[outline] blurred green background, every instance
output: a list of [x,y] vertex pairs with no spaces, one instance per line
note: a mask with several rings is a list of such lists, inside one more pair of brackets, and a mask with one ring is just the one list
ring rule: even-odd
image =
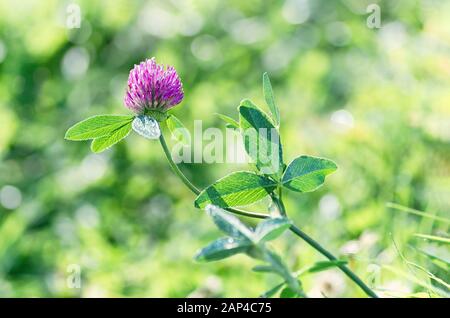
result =
[[[350,267],[383,296],[445,296],[450,282],[448,244],[438,244],[413,236],[418,233],[448,237],[448,222],[437,222],[429,216],[450,217],[450,2],[433,0],[372,1],[348,0],[225,1],[213,0],[128,1],[11,1],[0,1],[0,297],[97,297],[187,297],[255,297],[279,282],[277,277],[250,271],[255,262],[242,254],[216,263],[198,264],[191,258],[200,247],[221,235],[209,218],[192,205],[194,197],[170,171],[158,144],[133,134],[110,150],[98,155],[90,152],[88,142],[75,143],[63,140],[65,130],[79,120],[101,113],[128,114],[122,102],[129,70],[143,59],[155,56],[158,62],[175,65],[184,83],[185,99],[173,112],[192,130],[194,120],[203,120],[203,127],[225,127],[213,113],[220,112],[236,118],[236,107],[245,96],[262,105],[261,75],[269,71],[281,113],[285,157],[288,162],[299,154],[321,155],[337,161],[339,169],[319,191],[306,195],[286,194],[286,206],[295,223],[336,254],[350,259]],[[365,295],[336,269],[305,277],[303,284],[309,296],[360,297]],[[323,259],[319,254],[287,232],[275,245],[295,271]],[[181,167],[200,188],[242,166],[234,164],[186,164]],[[368,29],[366,7],[377,2],[381,9],[381,29]],[[81,28],[67,29],[68,7],[76,2],[81,10]],[[81,289],[68,286],[71,263],[81,267]],[[426,218],[385,206],[389,201],[426,212]]]

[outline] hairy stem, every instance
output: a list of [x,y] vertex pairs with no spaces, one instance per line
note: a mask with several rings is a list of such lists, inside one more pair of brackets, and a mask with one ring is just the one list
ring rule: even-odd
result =
[[[197,187],[195,187],[181,171],[173,160],[162,133],[159,139],[164,152],[173,171],[192,192],[197,195],[201,192]],[[316,241],[299,228],[294,225],[291,225],[290,230],[292,232],[303,240],[331,261],[338,259],[323,247]],[[342,271],[370,297],[377,298],[378,296],[354,273],[345,265],[337,265]],[[260,213],[245,211],[233,208],[226,208],[225,210],[238,215],[255,218],[264,219],[270,217],[269,215]],[[279,210],[281,215],[286,216],[286,210],[282,198],[282,191],[280,187],[278,191],[278,196],[273,195],[272,197]]]

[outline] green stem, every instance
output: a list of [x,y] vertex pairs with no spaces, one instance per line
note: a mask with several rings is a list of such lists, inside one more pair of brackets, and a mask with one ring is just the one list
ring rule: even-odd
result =
[[[162,132],[159,138],[161,145],[169,163],[169,164],[173,171],[182,181],[194,194],[199,195],[201,191],[190,182],[189,180],[182,172],[178,167],[173,160],[170,152],[168,148],[164,137]],[[267,214],[245,211],[239,209],[231,208],[227,208],[226,210],[232,213],[247,217],[263,219],[267,218],[268,216]]]
[[193,185],[189,180],[181,171],[178,167],[173,160],[170,152],[168,148],[164,137],[162,133],[161,134],[159,138],[159,139],[164,152],[168,160],[169,164],[173,171],[182,181],[189,189],[197,195],[201,192],[198,188]]
[[[178,167],[173,160],[162,133],[159,139],[164,152],[171,167],[174,172],[182,181],[194,194],[198,195],[201,191],[191,183]],[[294,234],[301,238],[307,243],[327,258],[332,261],[337,259],[334,255],[329,252],[311,237],[294,225],[289,228]],[[374,298],[378,297],[364,282],[345,265],[336,265],[369,296]],[[226,210],[232,213],[248,217],[263,219],[270,217],[269,215],[260,213],[251,212],[233,208],[226,208]],[[272,198],[279,209],[281,215],[286,216],[286,210],[282,198],[282,191],[280,187],[278,191],[278,196],[272,196]]]
[[[291,225],[290,230],[295,234],[301,238],[307,243],[331,261],[338,260],[335,256],[323,247],[316,241],[311,237],[295,225]],[[379,298],[358,276],[350,270],[347,266],[338,264],[337,266],[356,284],[369,296],[373,298]],[[280,198],[276,199],[275,202],[278,206],[282,215],[286,215],[286,209],[283,202],[281,198],[281,189],[279,190]]]

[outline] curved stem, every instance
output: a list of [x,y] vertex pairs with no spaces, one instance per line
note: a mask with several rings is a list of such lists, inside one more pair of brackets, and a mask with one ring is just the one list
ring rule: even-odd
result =
[[[169,163],[169,164],[174,172],[182,181],[194,194],[198,195],[201,191],[191,183],[187,177],[183,174],[173,160],[162,133],[161,134],[159,140]],[[291,225],[290,230],[292,232],[303,240],[331,261],[337,260],[337,258],[323,247],[316,241],[300,229],[294,225]],[[342,271],[370,297],[377,298],[378,296],[355,274],[345,265],[337,265]],[[255,218],[264,219],[270,217],[269,215],[260,213],[245,211],[233,208],[226,208],[225,210],[238,215]],[[278,197],[272,195],[272,198],[279,209],[281,215],[286,216],[286,210],[282,198],[282,191],[279,187],[278,193]]]
[[[182,181],[194,194],[198,195],[202,192],[196,186],[192,184],[189,180],[178,167],[173,160],[170,152],[167,145],[164,137],[162,133],[159,138],[162,147],[170,166],[175,174],[179,177]],[[226,210],[232,213],[248,217],[255,218],[263,219],[268,217],[268,215],[260,213],[245,211],[239,209],[231,208],[227,208]]]
[[[324,248],[316,241],[300,229],[294,225],[291,225],[290,230],[295,234],[301,238],[307,243],[331,261],[338,260],[335,256],[329,252]],[[337,267],[341,269],[352,281],[356,284],[369,296],[373,298],[378,298],[378,296],[354,273],[346,266],[341,264],[337,263]]]
[[161,134],[159,138],[159,139],[164,152],[168,160],[169,164],[173,171],[182,181],[189,189],[197,195],[200,194],[201,191],[190,182],[188,178],[184,175],[178,167],[173,160],[170,152],[168,148],[164,137],[162,133]]
[[248,217],[261,219],[265,219],[269,217],[271,217],[267,214],[254,212],[246,211],[238,209],[232,208],[225,208],[225,210],[235,214]]
[[[296,235],[301,238],[307,243],[331,261],[338,260],[335,256],[323,247],[316,241],[308,235],[295,225],[291,225],[290,230]],[[352,281],[356,284],[369,296],[373,298],[379,298],[358,276],[345,265],[337,264],[337,267],[341,269]],[[286,215],[286,209],[282,200],[283,199],[278,199],[274,201],[278,206],[282,215]],[[280,190],[280,196],[281,194],[281,188]]]

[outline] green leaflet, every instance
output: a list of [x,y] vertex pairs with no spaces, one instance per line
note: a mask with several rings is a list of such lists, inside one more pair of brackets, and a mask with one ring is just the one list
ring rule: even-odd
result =
[[252,271],[262,273],[269,273],[274,272],[274,270],[271,266],[267,265],[257,265],[252,268]]
[[284,282],[275,286],[269,290],[265,292],[258,297],[262,298],[270,298],[274,296],[285,284]]
[[270,218],[272,219],[267,219],[259,223],[255,230],[255,234],[258,242],[264,242],[273,240],[280,236],[284,232],[290,227],[291,221],[286,218]]
[[133,120],[134,116],[108,115],[98,115],[86,119],[76,124],[67,130],[65,135],[65,139],[76,141],[86,140],[93,139],[110,135],[116,130],[129,123]]
[[256,174],[252,172],[247,172],[243,171],[230,174],[217,181],[202,191],[196,199],[195,204],[196,207],[203,208],[210,204],[212,204],[223,208],[237,206],[247,205],[258,201],[266,196],[276,188],[276,183],[270,179]]
[[265,260],[270,264],[274,271],[276,273],[284,279],[286,283],[290,288],[298,293],[302,293],[300,284],[296,277],[291,273],[289,269],[279,255],[274,252],[270,250],[266,249],[264,255]]
[[249,100],[246,99],[242,101],[239,107],[239,115],[241,132],[243,136],[244,146],[249,156],[256,164],[256,166],[261,173],[269,175],[281,175],[283,166],[282,153],[282,147],[278,131],[265,113],[261,111],[258,107]]
[[223,232],[235,238],[244,238],[254,242],[254,233],[246,226],[235,216],[227,212],[216,206],[212,205],[208,205],[205,209],[207,213],[211,218],[218,228]]
[[215,114],[226,123],[226,127],[228,128],[235,129],[239,129],[239,123],[237,121],[230,117],[222,114]]
[[214,241],[199,251],[195,257],[196,261],[214,261],[223,259],[232,256],[236,254],[245,252],[252,244],[249,240],[226,237]]
[[337,168],[336,164],[332,161],[327,159],[308,156],[300,156],[292,161],[288,166],[281,180],[283,186],[291,190],[299,192],[310,192],[315,190],[323,184],[327,175],[335,171]]
[[270,219],[258,224],[259,230],[253,231],[243,223],[236,217],[216,206],[212,205],[208,205],[205,210],[212,218],[218,228],[231,237],[222,238],[211,243],[200,251],[196,257],[197,260],[210,261],[222,259],[240,253],[244,253],[253,258],[267,262],[254,268],[255,271],[266,272],[271,272],[276,274],[283,278],[284,282],[262,295],[262,297],[268,297],[272,296],[282,288],[285,284],[299,296],[303,296],[302,286],[294,274],[293,275],[280,256],[268,248],[267,244],[258,244],[258,232],[261,237],[266,239],[279,235],[283,227],[290,224],[288,220],[281,218]]
[[303,297],[303,295],[298,292],[297,292],[293,290],[289,287],[285,287],[281,292],[279,297],[282,298],[296,298]]
[[98,138],[93,140],[91,144],[91,150],[96,153],[102,152],[126,137],[129,133],[131,130],[131,122],[128,122],[128,123],[119,128],[114,131],[109,135]]
[[272,87],[269,76],[268,75],[266,71],[263,75],[263,94],[266,102],[270,110],[274,124],[278,128],[280,124],[280,115],[278,107],[276,105],[273,93]]
[[347,261],[343,260],[334,260],[330,261],[321,261],[317,262],[309,268],[308,268],[307,272],[310,273],[315,273],[327,270],[334,267],[337,267],[348,264],[347,263]]

